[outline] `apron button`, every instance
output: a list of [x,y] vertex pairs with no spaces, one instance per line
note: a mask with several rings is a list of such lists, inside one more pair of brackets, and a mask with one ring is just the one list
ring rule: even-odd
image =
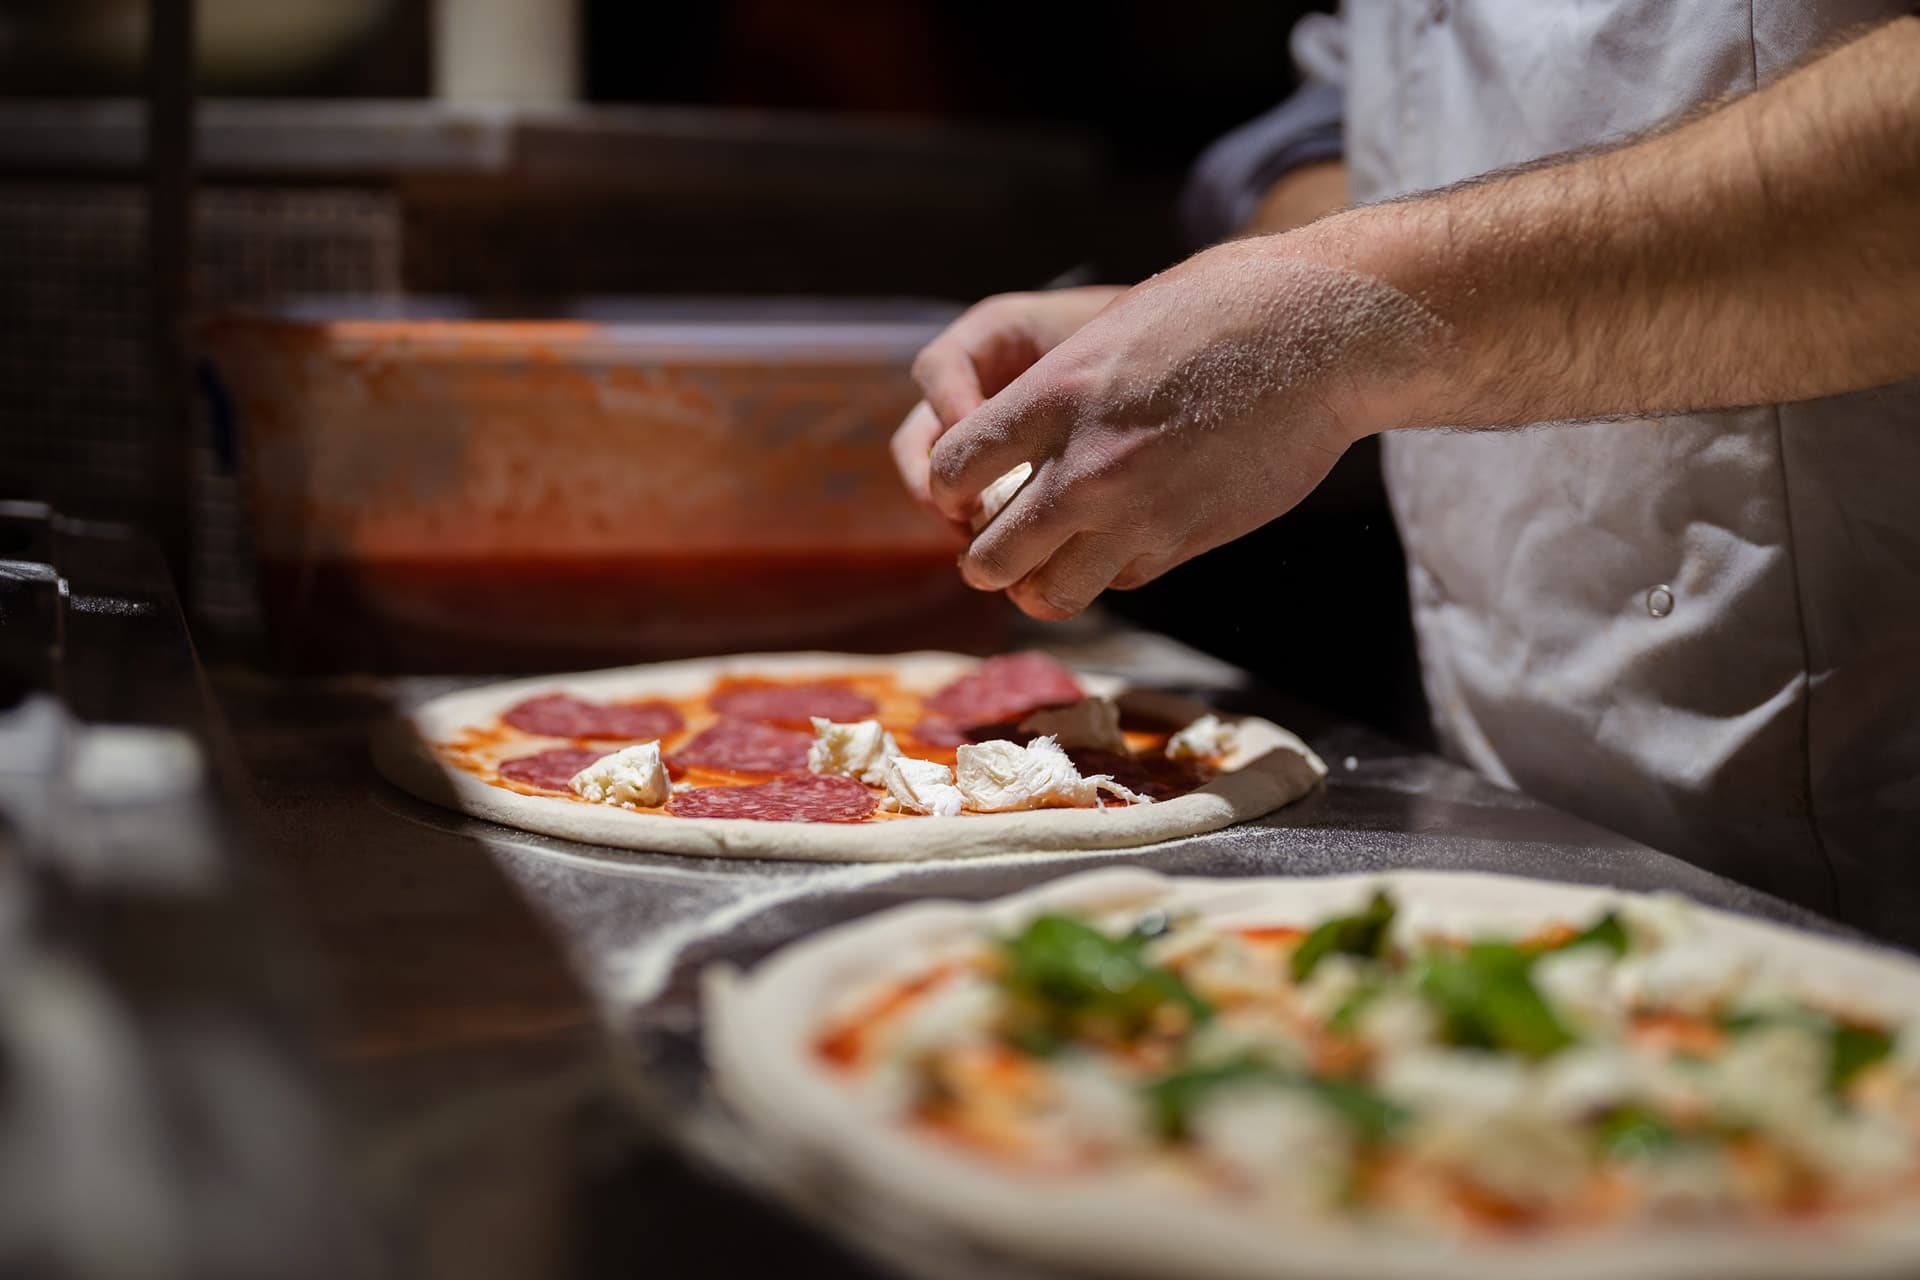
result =
[[1646,598],[1646,606],[1650,615],[1655,618],[1664,618],[1671,613],[1675,602],[1672,590],[1667,585],[1659,585],[1649,591]]

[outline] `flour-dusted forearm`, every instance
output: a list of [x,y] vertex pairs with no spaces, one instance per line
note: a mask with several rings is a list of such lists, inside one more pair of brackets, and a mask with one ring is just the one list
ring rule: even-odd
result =
[[1920,375],[1920,17],[1881,26],[1762,90],[1635,143],[1348,214],[1269,243],[1275,253],[1340,263],[1404,289],[1446,323],[1450,340],[1404,383],[1390,388],[1363,380],[1346,412],[1361,434],[1386,427],[1435,424],[1491,426],[1788,401],[1855,390]]

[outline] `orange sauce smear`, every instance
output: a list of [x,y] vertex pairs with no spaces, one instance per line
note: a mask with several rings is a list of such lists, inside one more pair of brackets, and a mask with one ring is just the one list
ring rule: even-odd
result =
[[899,1016],[915,1002],[956,972],[960,967],[956,961],[934,967],[928,972],[895,984],[881,993],[864,1007],[816,1040],[815,1051],[824,1061],[839,1069],[849,1070],[859,1065],[870,1037],[890,1020]]

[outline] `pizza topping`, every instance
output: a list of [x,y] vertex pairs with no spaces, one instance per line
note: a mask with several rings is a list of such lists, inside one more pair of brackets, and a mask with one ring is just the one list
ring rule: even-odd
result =
[[1216,715],[1208,714],[1198,718],[1173,734],[1166,744],[1165,755],[1173,760],[1197,760],[1223,757],[1231,753],[1236,744],[1238,733],[1235,727],[1221,720]]
[[915,723],[910,731],[912,738],[931,747],[955,747],[974,741],[968,727],[949,717],[939,716],[927,716]]
[[1127,742],[1121,730],[1119,708],[1112,700],[1102,697],[1089,697],[1069,706],[1038,711],[1028,715],[1019,723],[1018,732],[1024,736],[1049,736],[1064,748],[1090,748],[1120,753],[1127,752]]
[[676,766],[700,766],[745,774],[785,774],[806,772],[813,735],[736,718],[723,718],[697,735],[674,753],[673,762]]
[[647,742],[624,748],[594,761],[572,777],[569,784],[572,790],[589,802],[640,807],[657,807],[667,800],[672,788],[657,742]]
[[1031,1053],[1048,1054],[1075,1037],[1104,1042],[1131,1042],[1152,1031],[1180,1033],[1212,1016],[1212,1009],[1173,972],[1148,960],[1144,953],[1151,935],[1137,930],[1117,939],[1067,915],[1042,915],[1001,945],[1000,985],[1008,998],[1004,1034],[1009,1042]]
[[990,657],[971,672],[930,696],[925,704],[933,716],[962,728],[1014,723],[1036,710],[1078,702],[1085,696],[1070,670],[1051,657],[1036,650]]
[[1171,760],[1159,754],[1138,755],[1087,748],[1073,748],[1067,753],[1077,769],[1084,775],[1104,775],[1120,786],[1153,800],[1168,800],[1184,794],[1204,784],[1208,775],[1203,767],[1193,762]]
[[1082,777],[1071,760],[1050,737],[1041,736],[1024,746],[1002,740],[958,747],[954,778],[968,809],[980,812],[998,812],[1049,807],[1076,807],[1101,805],[1108,794],[1128,804],[1152,802],[1150,797],[1134,792],[1103,774]]
[[1033,473],[1032,463],[1023,461],[988,485],[979,494],[977,507],[971,521],[972,531],[977,534],[991,523],[1026,483]]
[[1269,1209],[1320,1212],[1480,1232],[1717,1214],[1761,1218],[1881,1203],[1920,1177],[1920,1036],[1756,982],[1749,966],[1719,965],[1708,983],[1647,983],[1663,964],[1688,970],[1707,941],[1681,905],[1631,905],[1517,936],[1413,926],[1390,894],[1379,891],[1346,912],[1315,921],[1237,922],[1233,928],[1124,907],[1096,917],[1050,911],[942,963],[944,993],[894,999],[881,1026],[862,1013],[826,1036],[844,1046],[850,1026],[869,1029],[860,1049],[830,1060],[847,1083],[884,1074],[903,1121],[981,1155],[1056,1171],[1128,1164],[1139,1173],[1173,1168]]
[[965,798],[955,785],[953,771],[944,765],[897,755],[885,760],[882,772],[882,782],[888,794],[881,806],[892,811],[926,814],[939,817],[959,816],[965,806]]
[[668,813],[682,817],[808,822],[858,822],[873,814],[878,800],[872,791],[852,778],[802,774],[755,785],[701,788],[677,794],[667,805]]
[[806,727],[812,720],[857,721],[872,714],[876,708],[874,700],[843,682],[824,681],[789,684],[766,684],[742,681],[725,683],[708,698],[709,705],[723,716],[796,728]]
[[558,792],[568,792],[572,778],[600,758],[600,753],[589,749],[559,748],[540,752],[502,762],[498,768],[498,775],[502,780]]
[[888,760],[901,754],[900,748],[878,720],[865,720],[854,723],[836,723],[816,715],[811,722],[815,736],[808,753],[807,768],[814,774],[848,776],[874,786],[885,785],[884,768]]
[[501,715],[502,722],[525,733],[554,737],[584,739],[657,739],[683,728],[682,715],[670,704],[658,701],[618,704],[601,704],[584,701],[561,692],[523,700]]

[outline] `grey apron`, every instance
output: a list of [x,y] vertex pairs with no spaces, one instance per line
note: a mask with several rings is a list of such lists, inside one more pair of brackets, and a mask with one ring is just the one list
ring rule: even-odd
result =
[[[1604,425],[1549,425],[1502,433],[1395,432],[1385,447],[1387,481],[1406,548],[1426,686],[1446,749],[1485,773],[1654,846],[1913,945],[1920,944],[1920,382],[1813,402]],[[1910,10],[1909,0],[1810,4],[1737,0],[1349,0],[1340,19],[1309,20],[1295,36],[1296,55],[1314,73],[1346,84],[1347,155],[1356,201],[1378,200],[1644,128],[1698,103],[1769,81],[1856,25]]]

